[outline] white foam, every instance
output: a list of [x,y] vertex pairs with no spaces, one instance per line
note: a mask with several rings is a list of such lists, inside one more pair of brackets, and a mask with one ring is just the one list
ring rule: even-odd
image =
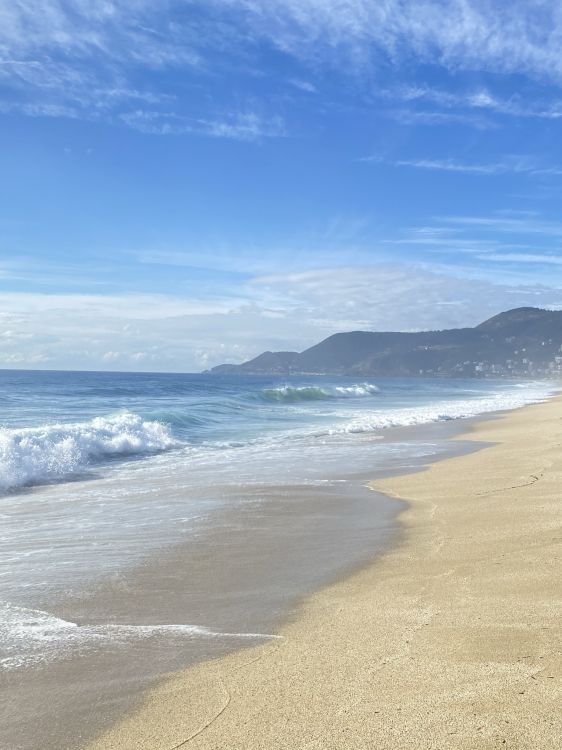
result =
[[413,426],[437,422],[471,418],[482,414],[519,408],[527,404],[541,402],[559,389],[555,384],[537,383],[528,383],[493,395],[470,399],[448,400],[422,406],[384,411],[370,411],[363,416],[353,420],[340,427],[330,430],[330,434],[371,432],[392,427]]
[[163,451],[178,445],[167,426],[155,421],[145,421],[138,415],[128,412],[106,417],[99,417],[87,422],[64,424],[49,424],[38,427],[0,430],[0,492],[28,485],[69,478],[83,471],[98,461],[108,458]]
[[279,637],[274,635],[257,633],[232,633],[216,631],[201,626],[182,624],[153,624],[149,625],[129,624],[107,624],[95,626],[83,626],[57,617],[47,612],[17,606],[4,602],[0,602],[0,667],[5,670],[10,670],[39,665],[69,657],[79,651],[83,653],[108,646],[125,645],[137,640],[158,637],[253,639]]
[[334,388],[335,392],[344,396],[366,396],[373,395],[379,392],[381,390],[375,384],[364,383],[350,386],[338,386]]

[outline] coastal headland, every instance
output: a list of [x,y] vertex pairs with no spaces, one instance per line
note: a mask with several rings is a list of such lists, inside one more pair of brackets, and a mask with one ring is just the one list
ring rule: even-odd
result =
[[339,750],[343,748],[389,750],[418,748],[552,750],[560,745],[562,726],[562,397],[477,423],[467,437],[491,444],[482,450],[435,463],[423,472],[376,481],[376,490],[407,500],[408,505],[399,518],[402,530],[398,544],[368,566],[307,598],[294,619],[281,628],[279,639],[191,667],[162,682],[131,715],[88,746],[88,750],[276,749]]

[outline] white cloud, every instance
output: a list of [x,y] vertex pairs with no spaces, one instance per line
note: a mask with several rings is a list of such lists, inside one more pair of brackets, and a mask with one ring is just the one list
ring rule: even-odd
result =
[[554,304],[562,300],[562,291],[537,285],[511,286],[453,276],[450,272],[436,273],[416,265],[387,266],[356,268],[330,269],[283,275],[274,275],[256,279],[254,283],[274,288],[278,294],[285,293],[290,302],[294,319],[314,320],[319,329],[326,332],[364,327],[369,329],[388,330],[407,330],[473,324],[489,314],[534,300],[538,304]]
[[47,355],[38,353],[6,353],[0,352],[0,362],[9,367],[21,368],[26,367],[35,367],[45,365],[51,360]]
[[536,284],[499,284],[479,279],[454,276],[446,269],[439,273],[417,265],[370,265],[362,267],[332,267],[292,273],[274,273],[258,276],[230,298],[219,302],[188,300],[162,295],[47,295],[16,293],[0,296],[4,329],[19,334],[1,339],[0,360],[5,366],[164,371],[196,371],[226,361],[241,362],[265,350],[301,350],[334,332],[344,330],[409,330],[472,325],[503,309],[525,304],[562,305],[562,290]]
[[309,81],[298,79],[292,79],[288,82],[296,88],[307,93],[317,93],[317,88],[314,84]]
[[0,341],[5,342],[11,342],[24,340],[28,340],[33,338],[33,333],[15,331],[13,330],[5,330],[0,333]]
[[102,356],[103,361],[106,362],[113,362],[117,360],[121,357],[121,353],[120,352],[112,351],[106,351]]
[[71,294],[43,294],[28,292],[2,292],[0,296],[0,304],[4,310],[12,314],[24,315],[28,313],[42,314],[52,312],[66,314],[70,311],[77,312],[95,318],[103,319],[107,317],[120,318],[123,326],[123,321],[131,319],[140,320],[163,319],[186,315],[228,314],[236,303],[229,299],[205,301],[201,300],[188,300],[161,294],[123,294],[119,295]]

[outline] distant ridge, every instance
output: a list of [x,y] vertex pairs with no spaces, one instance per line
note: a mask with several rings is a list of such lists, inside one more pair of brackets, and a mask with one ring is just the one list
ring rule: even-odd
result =
[[521,307],[501,313],[472,328],[467,328],[409,333],[399,332],[372,332],[358,331],[335,334],[302,352],[266,352],[249,361],[239,365],[225,364],[212,368],[209,372],[216,374],[304,375],[321,374],[373,376],[436,377],[496,377],[507,376],[542,377],[562,374],[562,311],[552,311],[529,307]]

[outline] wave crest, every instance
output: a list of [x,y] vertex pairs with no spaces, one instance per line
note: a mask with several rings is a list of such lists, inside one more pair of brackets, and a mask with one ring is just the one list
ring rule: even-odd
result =
[[178,446],[167,425],[154,421],[145,421],[138,415],[128,412],[108,417],[99,417],[87,422],[64,424],[54,424],[38,427],[0,430],[0,491],[7,491],[29,485],[54,481],[70,477],[86,469],[94,463],[113,457],[160,452]]
[[260,395],[264,400],[278,402],[283,402],[288,403],[302,401],[329,400],[339,398],[347,398],[369,396],[378,392],[379,388],[375,385],[366,383],[347,386],[320,387],[316,386],[293,386],[285,385],[263,390]]
[[334,388],[334,391],[343,396],[350,397],[359,396],[357,397],[373,395],[379,392],[379,389],[377,385],[366,383],[349,386],[338,386]]

